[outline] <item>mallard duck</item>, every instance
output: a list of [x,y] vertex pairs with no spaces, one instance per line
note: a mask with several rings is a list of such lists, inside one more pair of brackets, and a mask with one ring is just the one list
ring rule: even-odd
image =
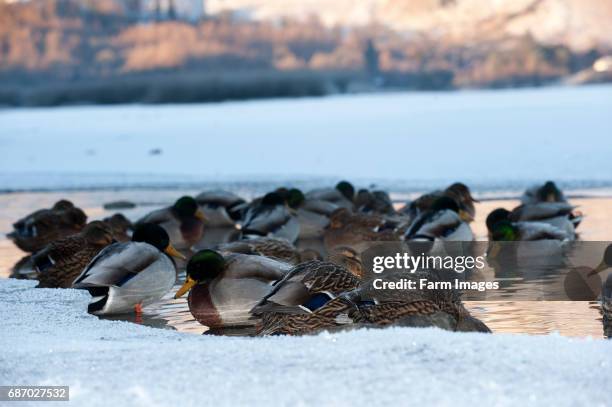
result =
[[111,229],[105,222],[95,221],[88,224],[77,234],[52,242],[45,248],[32,256],[32,263],[39,282],[38,287],[45,288],[68,288],[72,286],[72,282],[83,270],[92,259],[105,247],[113,243],[113,234]]
[[311,190],[305,194],[306,199],[311,200],[321,200],[330,202],[340,207],[348,209],[352,211],[354,207],[355,189],[353,185],[347,181],[341,181],[333,188],[323,188]]
[[280,281],[275,284],[273,290],[267,295],[250,311],[255,318],[262,318],[257,334],[261,335],[272,334],[294,334],[296,325],[300,325],[306,320],[317,310],[341,294],[356,288],[360,282],[360,275],[355,275],[348,269],[334,263],[317,260],[303,263],[295,267]]
[[85,289],[93,296],[88,308],[88,312],[98,315],[117,314],[135,311],[140,312],[142,307],[158,300],[171,289],[176,280],[176,269],[174,263],[169,256],[184,258],[172,245],[166,231],[160,225],[144,223],[136,226],[131,242],[115,243],[105,248],[94,258],[74,281],[73,287],[79,289]]
[[[380,290],[375,288],[373,280],[364,283],[357,289],[350,292],[345,296],[352,306],[348,309],[348,316],[353,323],[382,325],[415,326],[421,327],[428,326],[436,326],[443,329],[458,331],[491,332],[489,328],[481,321],[471,316],[469,312],[463,305],[460,292],[454,289],[398,290]],[[417,282],[423,278],[430,282],[439,282],[444,280],[438,271],[422,269],[412,273],[394,273],[385,276],[384,281],[389,282],[398,282],[404,280],[412,280]]]
[[521,198],[521,203],[527,205],[535,204],[545,202],[553,203],[554,202],[567,202],[567,201],[563,193],[553,181],[548,181],[543,184],[532,186],[525,191]]
[[574,239],[574,234],[572,230],[569,234],[566,230],[561,229],[546,222],[526,221],[512,221],[513,217],[512,212],[502,208],[498,208],[491,212],[486,219],[486,224],[488,231],[490,240],[495,241],[523,241],[546,240],[556,240],[565,241]]
[[[461,302],[460,295],[456,290],[379,290],[374,288],[371,280],[360,284],[358,287],[332,299],[308,313],[295,313],[288,315],[277,314],[263,315],[262,323],[265,328],[261,330],[261,334],[286,334],[295,335],[315,332],[325,329],[366,326],[370,327],[390,325],[420,327],[433,326],[454,331],[490,332],[489,328],[483,323],[470,315]],[[421,270],[415,273],[396,273],[385,277],[385,281],[398,281],[402,279],[417,279],[426,278],[430,281],[441,281],[435,271]]]
[[299,225],[299,232],[298,239],[303,240],[319,239],[323,236],[325,228],[329,225],[329,218],[334,211],[339,208],[338,205],[328,201],[311,199],[307,199],[300,189],[293,188],[286,191],[285,196],[286,203],[293,215],[297,218]]
[[368,191],[367,189],[360,189],[355,198],[355,206],[357,211],[367,213],[392,216],[397,214],[393,205],[393,203],[388,193],[381,190]]
[[131,240],[130,234],[133,228],[132,224],[122,213],[117,213],[109,217],[104,218],[103,221],[111,228],[113,235],[114,239],[120,242],[126,242]]
[[241,219],[242,215],[241,211],[244,204],[245,200],[231,192],[220,190],[213,190],[200,193],[195,199],[206,218],[206,225],[212,228],[235,227],[236,223]]
[[473,221],[475,216],[475,210],[474,203],[480,202],[473,198],[469,189],[465,184],[459,182],[449,185],[446,189],[435,191],[425,194],[404,206],[399,212],[409,216],[413,220],[422,214],[429,211],[437,200],[442,197],[447,197],[453,199],[459,207],[459,213],[464,221],[469,222]]
[[191,197],[187,196],[183,196],[176,201],[172,206],[153,211],[136,222],[136,225],[147,223],[152,223],[157,224],[164,228],[168,234],[171,242],[174,247],[180,250],[184,250],[189,249],[201,239],[203,232],[205,217],[203,213],[199,208],[197,202]]
[[[569,206],[567,199],[562,192],[553,181],[548,181],[542,185],[535,185],[525,191],[521,198],[521,203],[526,206],[544,204],[551,204],[555,203],[559,204],[566,204]],[[566,216],[576,229],[581,222],[583,217],[582,213],[572,208]],[[553,211],[554,206],[547,206]],[[563,205],[557,206],[562,209]],[[554,225],[558,227],[560,225]]]
[[436,240],[449,241],[470,241],[474,239],[473,233],[467,222],[470,218],[461,217],[459,204],[453,199],[447,196],[442,196],[433,203],[430,209],[418,216],[408,228],[404,235],[404,240],[428,240],[432,241]]
[[70,201],[64,200],[60,200],[54,204],[53,208],[38,210],[19,220],[13,224],[14,230],[6,236],[11,240],[22,250],[32,253],[37,252],[53,241],[79,232],[86,224],[87,217],[83,211],[73,205]]
[[300,232],[300,226],[299,222],[286,203],[285,199],[277,192],[272,192],[265,195],[259,204],[252,206],[247,210],[242,227],[242,232],[244,236],[263,236],[284,238],[292,243],[296,241]]
[[509,219],[514,222],[537,222],[546,223],[551,225],[562,231],[567,235],[569,239],[575,239],[575,223],[571,218],[575,207],[565,202],[542,202],[537,204],[522,205],[514,209],[509,215]]
[[196,253],[189,261],[186,268],[186,281],[175,294],[175,298],[179,298],[189,291],[188,302],[190,311],[196,320],[202,324],[216,331],[224,329],[236,328],[253,329],[256,322],[251,319],[250,310],[273,289],[273,283],[282,279],[293,266],[284,262],[257,255],[234,254],[222,255],[217,251],[206,249]]

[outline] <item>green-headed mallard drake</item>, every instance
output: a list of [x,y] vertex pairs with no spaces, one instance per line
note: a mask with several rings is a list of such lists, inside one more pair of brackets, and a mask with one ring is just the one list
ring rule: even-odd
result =
[[428,240],[432,241],[436,240],[449,241],[472,241],[474,237],[473,233],[468,223],[461,217],[459,204],[452,198],[443,195],[432,204],[430,209],[420,214],[407,229],[404,235],[404,240]]
[[245,215],[242,225],[242,232],[244,236],[259,236],[276,237],[285,239],[292,243],[296,241],[300,232],[300,223],[279,192],[272,192],[265,195],[259,203],[249,207]]
[[224,329],[243,328],[252,330],[256,321],[251,319],[250,310],[273,289],[273,282],[282,279],[293,266],[287,263],[258,255],[230,254],[224,256],[216,251],[205,249],[194,254],[187,264],[186,273],[186,281],[175,294],[175,298],[179,298],[189,291],[187,302],[191,313],[198,322],[216,331]]
[[111,229],[105,222],[95,221],[88,224],[77,234],[54,241],[45,248],[32,256],[33,269],[37,272],[38,286],[42,288],[68,288],[72,286],[72,282],[83,270],[87,265],[100,251],[113,242],[113,234]]
[[87,217],[83,211],[73,205],[70,201],[64,200],[59,200],[52,208],[38,210],[17,221],[13,225],[14,230],[6,236],[22,250],[32,253],[36,252],[44,248],[48,244],[55,240],[78,233],[86,225]]
[[185,250],[189,249],[201,239],[203,233],[205,217],[194,198],[187,196],[183,196],[176,201],[172,206],[153,211],[136,222],[136,225],[146,223],[152,223],[157,224],[164,228],[168,234],[171,242],[174,247],[180,250]]
[[[522,206],[538,205],[545,204],[565,204],[569,206],[567,199],[562,192],[553,181],[548,181],[541,185],[535,185],[527,189],[522,196],[521,199]],[[581,222],[583,217],[581,211],[575,211],[573,207],[567,215],[567,217],[576,229]],[[552,212],[555,205],[543,206]],[[560,205],[556,207],[561,208],[564,206]],[[558,225],[552,225],[559,227]]]
[[344,267],[334,263],[316,260],[299,264],[295,267],[281,280],[274,285],[274,289],[267,295],[252,309],[251,314],[256,318],[262,318],[257,334],[261,335],[272,334],[295,334],[294,324],[300,325],[319,309],[340,295],[358,287],[361,275],[356,275]]
[[171,289],[176,280],[176,271],[175,264],[169,256],[182,258],[181,254],[173,247],[166,231],[158,225],[145,223],[137,226],[134,231],[131,242],[118,242],[106,247],[94,258],[74,281],[73,288],[86,289],[93,296],[88,308],[88,312],[98,315],[115,314],[125,313],[134,311],[139,312],[141,308],[158,300]]
[[126,242],[131,240],[130,236],[133,229],[133,225],[122,213],[117,213],[109,217],[104,218],[103,220],[111,229],[115,240],[121,242]]
[[459,182],[449,185],[445,190],[437,190],[423,195],[400,209],[400,212],[409,216],[413,220],[422,214],[431,210],[434,203],[441,197],[447,197],[453,199],[459,206],[459,213],[464,221],[469,222],[473,221],[475,214],[475,210],[474,203],[479,201],[473,198],[469,189],[465,184]]
[[492,211],[488,216],[486,220],[486,224],[490,241],[524,241],[547,240],[554,240],[565,241],[574,239],[574,232],[568,233],[546,222],[532,221],[512,221],[512,212],[503,208],[499,208]]
[[309,191],[305,194],[306,200],[321,200],[330,202],[338,206],[352,211],[354,208],[355,188],[349,181],[341,181],[333,188],[320,188]]
[[221,190],[213,190],[200,193],[195,199],[206,218],[206,226],[213,228],[235,227],[236,223],[242,218],[242,209],[246,201],[233,193]]
[[576,238],[575,228],[575,224],[576,217],[572,214],[575,207],[565,202],[543,202],[535,204],[522,205],[514,209],[509,216],[509,220],[513,222],[537,222],[546,223],[557,228],[563,232],[572,240]]

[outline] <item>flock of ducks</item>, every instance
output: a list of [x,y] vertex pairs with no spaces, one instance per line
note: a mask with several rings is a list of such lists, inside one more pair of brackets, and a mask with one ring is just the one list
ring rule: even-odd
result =
[[[360,255],[375,242],[404,241],[470,241],[475,239],[470,224],[475,218],[475,201],[466,185],[459,183],[428,193],[397,209],[385,191],[361,189],[357,191],[348,181],[341,181],[334,187],[303,192],[296,188],[279,188],[249,202],[228,191],[206,191],[195,197],[184,196],[168,207],[153,211],[132,224],[122,213],[87,223],[87,215],[69,201],[61,200],[52,207],[36,211],[16,222],[8,237],[22,250],[30,253],[15,265],[11,277],[37,279],[40,287],[84,289],[92,296],[87,311],[97,315],[138,312],[145,306],[160,300],[179,279],[182,284],[175,294],[175,299],[188,294],[187,301],[193,317],[212,332],[222,334],[236,331],[251,335],[289,334],[296,335],[326,330],[395,325],[416,326],[437,326],[448,330],[490,332],[487,326],[469,313],[456,290],[399,290],[390,297],[379,298],[366,279]],[[576,229],[582,218],[552,181],[525,191],[520,206],[511,211],[500,208],[489,214],[486,223],[490,241],[511,241],[551,239],[564,241],[577,239]],[[418,271],[407,278],[435,280],[443,278],[434,269]],[[608,278],[604,294],[604,307],[612,313],[612,279]],[[612,266],[612,246],[607,249],[602,263],[593,273],[601,272]]]

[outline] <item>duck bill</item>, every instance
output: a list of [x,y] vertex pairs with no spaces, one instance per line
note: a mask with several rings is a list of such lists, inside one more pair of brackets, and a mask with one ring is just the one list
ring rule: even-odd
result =
[[179,289],[176,293],[174,297],[176,299],[180,298],[188,292],[196,285],[197,281],[188,276],[185,282]]
[[169,244],[164,251],[167,254],[173,257],[178,258],[184,260],[186,260],[186,257],[170,244]]
[[195,214],[195,217],[200,220],[202,221],[206,221],[207,220],[206,217],[201,209],[198,209]]
[[609,268],[605,261],[602,261],[594,270],[589,273],[589,276],[591,276],[602,272]]
[[470,213],[464,210],[460,210],[459,213],[460,218],[465,222],[472,222],[474,219]]

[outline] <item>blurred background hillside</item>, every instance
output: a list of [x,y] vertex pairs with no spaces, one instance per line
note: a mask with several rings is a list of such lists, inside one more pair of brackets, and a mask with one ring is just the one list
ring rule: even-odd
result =
[[534,86],[556,83],[575,84],[612,81],[612,0],[334,0],[34,0],[0,0],[0,104],[11,106],[141,102],[150,103],[215,101],[233,99],[313,95],[393,89],[434,90],[468,88]]

